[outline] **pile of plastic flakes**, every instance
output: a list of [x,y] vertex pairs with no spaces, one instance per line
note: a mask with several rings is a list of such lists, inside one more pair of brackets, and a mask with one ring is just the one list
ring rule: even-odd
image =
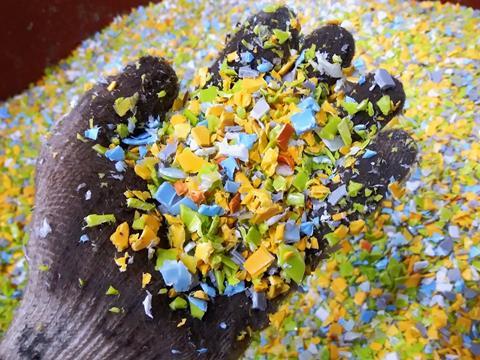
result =
[[[259,334],[246,354],[247,358],[383,358],[387,359],[420,358],[468,359],[480,355],[480,221],[478,212],[480,196],[479,96],[480,90],[479,13],[467,8],[430,2],[414,3],[361,2],[357,0],[336,2],[320,7],[313,1],[286,2],[296,10],[305,33],[321,25],[318,20],[338,19],[354,34],[357,49],[354,78],[381,66],[401,78],[407,95],[405,114],[392,124],[409,130],[419,145],[421,156],[419,165],[408,181],[402,198],[384,200],[383,209],[366,220],[366,231],[341,242],[341,250],[325,261],[294,297],[271,317],[271,326]],[[172,59],[184,92],[193,89],[193,79],[199,68],[210,64],[223,44],[227,31],[247,16],[264,8],[265,3],[246,1],[239,5],[234,2],[179,1],[175,4],[165,3],[138,9],[129,15],[118,19],[101,33],[84,42],[71,57],[49,72],[39,84],[0,106],[0,267],[0,326],[4,331],[21,296],[26,274],[22,246],[25,241],[33,198],[34,161],[45,133],[54,119],[59,118],[100,76],[120,70],[126,63],[148,53]],[[222,232],[223,222],[212,220],[230,209],[223,196],[208,203],[206,215],[187,206],[178,207],[180,220],[189,222],[191,231],[207,223]],[[179,175],[190,177],[190,155],[187,151],[184,166],[170,163],[164,176],[173,187]],[[261,138],[249,139],[252,132],[245,123],[242,137],[237,133],[225,143],[225,149],[243,143],[260,142]],[[207,91],[193,99],[188,108],[206,115],[207,108],[202,106],[212,95]],[[166,137],[172,132],[182,133],[187,123],[179,112],[169,126],[164,126]],[[276,193],[287,185],[286,174],[269,175]],[[232,165],[235,177],[246,171],[239,160],[231,161],[226,153],[225,169]],[[193,128],[215,126],[214,117],[198,117]],[[196,174],[212,181],[217,175],[207,163]],[[143,193],[130,193],[130,203],[141,206]],[[293,212],[296,227],[308,220],[299,212]],[[257,159],[255,171],[269,172],[268,165]],[[226,173],[227,179],[222,178],[223,192],[227,181],[236,186]],[[202,129],[196,145],[203,148]],[[180,142],[174,150],[185,152]],[[298,274],[285,275],[291,279],[300,278]],[[143,229],[146,218],[138,217]],[[165,253],[163,267],[170,260]],[[231,261],[221,256],[216,261]],[[216,99],[224,95],[216,90]],[[237,291],[238,282],[230,291]],[[257,181],[253,175],[247,181]]]

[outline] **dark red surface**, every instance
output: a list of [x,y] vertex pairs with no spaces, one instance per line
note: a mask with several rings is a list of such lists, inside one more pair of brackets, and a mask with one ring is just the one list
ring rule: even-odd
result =
[[[0,42],[1,46],[0,67],[1,71],[0,92],[1,101],[22,91],[32,82],[36,81],[43,75],[45,67],[56,63],[61,59],[67,56],[81,41],[107,25],[116,15],[128,12],[131,8],[141,5],[145,5],[154,0],[0,0]],[[450,0],[450,2],[458,3],[480,9],[480,0]]]
[[128,12],[133,7],[149,4],[150,0],[9,0],[0,0],[0,42],[1,46],[0,67],[1,71],[0,92],[0,101],[20,92],[26,88],[28,84],[37,80],[43,75],[45,67],[56,63],[61,59],[67,56],[81,41],[110,23],[116,15]]

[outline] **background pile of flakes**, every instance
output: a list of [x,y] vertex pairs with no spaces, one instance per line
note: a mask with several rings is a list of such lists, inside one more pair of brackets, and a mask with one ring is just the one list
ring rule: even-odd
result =
[[[386,201],[384,209],[368,220],[369,229],[365,235],[345,240],[341,250],[322,265],[305,286],[304,294],[297,294],[271,318],[272,326],[256,336],[255,342],[245,356],[249,358],[270,358],[287,357],[304,359],[338,357],[365,359],[376,357],[392,360],[417,356],[424,358],[469,359],[480,355],[480,144],[480,12],[457,6],[426,2],[327,1],[320,7],[314,0],[286,2],[298,12],[305,34],[320,25],[322,20],[339,19],[355,35],[357,54],[354,64],[358,75],[381,66],[402,79],[407,95],[406,113],[392,124],[410,130],[420,146],[421,159],[406,185],[405,195],[399,200]],[[109,27],[83,43],[69,58],[50,70],[36,86],[0,105],[0,330],[5,332],[26,280],[26,261],[23,253],[34,194],[34,164],[42,139],[54,119],[59,119],[100,76],[113,73],[143,54],[150,53],[171,59],[185,91],[197,68],[211,62],[223,45],[226,33],[239,21],[264,7],[267,3],[255,1],[222,1],[180,0],[137,9],[129,15],[115,20]]]

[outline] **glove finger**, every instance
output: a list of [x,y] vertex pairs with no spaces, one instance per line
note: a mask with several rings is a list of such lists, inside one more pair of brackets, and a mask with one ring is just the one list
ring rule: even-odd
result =
[[[319,82],[327,83],[329,85],[334,84],[338,79],[342,77],[341,68],[349,67],[355,52],[355,42],[351,33],[341,26],[334,24],[329,24],[315,30],[304,38],[301,48],[301,52],[311,51],[310,56],[306,54],[306,64],[305,68],[307,77],[312,78],[317,78]],[[340,66],[332,68],[332,64],[339,64]]]
[[[396,78],[392,76],[384,69],[379,69],[374,73],[370,73],[360,79],[357,83],[345,82],[343,89],[345,96],[343,103],[338,106],[340,110],[340,115],[345,116],[349,115],[348,102],[353,101],[358,104],[356,109],[352,108],[355,113],[350,115],[356,132],[369,131],[374,126],[376,126],[377,131],[386,126],[389,121],[401,112],[405,103],[405,94],[402,83]],[[362,110],[357,111],[358,107]]]
[[417,158],[417,148],[413,139],[403,130],[394,129],[380,132],[366,148],[355,155],[355,160],[352,166],[340,166],[336,172],[337,176],[330,177],[338,180],[327,185],[330,189],[330,193],[326,201],[318,204],[313,216],[314,223],[320,224],[319,230],[316,235],[319,239],[323,239],[323,244],[318,251],[308,251],[308,258],[313,270],[320,260],[323,251],[328,248],[327,241],[324,236],[334,231],[340,224],[351,228],[352,223],[367,216],[375,211],[391,186],[392,192],[399,189],[399,185],[408,175]]
[[262,11],[250,17],[240,28],[227,43],[224,49],[209,70],[211,76],[210,83],[220,85],[222,81],[222,76],[243,77],[255,77],[262,73],[266,73],[273,69],[279,70],[290,57],[292,49],[298,49],[300,26],[293,11],[284,5],[272,11]]

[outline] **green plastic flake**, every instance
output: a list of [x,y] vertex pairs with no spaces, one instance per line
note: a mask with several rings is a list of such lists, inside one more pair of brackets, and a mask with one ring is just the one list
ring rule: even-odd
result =
[[182,204],[180,206],[180,217],[183,222],[187,228],[191,233],[201,231],[202,223],[202,215],[186,206]]
[[203,102],[209,103],[214,101],[217,96],[218,92],[218,88],[215,86],[210,86],[210,87],[200,90],[197,95],[200,101]]
[[157,254],[156,264],[155,269],[158,270],[162,267],[164,262],[167,260],[177,260],[177,258],[178,250],[173,248],[169,249],[157,249],[156,256]]
[[273,32],[276,37],[277,37],[279,44],[283,44],[291,37],[291,33],[288,31],[283,31],[279,29],[273,29]]
[[154,209],[155,208],[155,204],[149,203],[136,198],[131,198],[127,199],[127,207],[132,208],[133,208],[145,211],[150,211]]
[[188,304],[186,300],[180,297],[176,297],[171,303],[170,301],[169,307],[173,310],[186,309]]
[[157,97],[160,98],[161,98],[165,97],[167,93],[166,92],[165,90],[161,90],[161,91],[157,93]]
[[336,134],[337,134],[338,126],[342,119],[337,116],[330,115],[328,118],[328,122],[325,126],[320,132],[319,134],[321,138],[329,140],[333,140]]
[[115,314],[119,314],[119,313],[123,312],[123,309],[122,309],[118,307],[111,307],[108,311]]
[[118,125],[117,123],[116,131],[117,133],[122,139],[128,136],[129,134],[128,126],[126,124],[120,123]]
[[38,269],[43,272],[45,272],[49,270],[49,266],[44,264],[42,264],[38,266]]
[[350,129],[350,121],[348,118],[344,118],[338,125],[338,131],[345,145],[351,145],[352,141]]
[[354,269],[353,265],[345,260],[344,259],[342,263],[341,261],[339,268],[341,276],[345,278],[351,277],[353,275]]
[[290,279],[294,280],[298,285],[302,281],[304,276],[305,270],[305,263],[303,258],[299,251],[293,246],[281,244],[278,249],[278,262],[285,272]]
[[263,12],[268,13],[272,13],[276,11],[278,9],[279,5],[268,5],[264,7]]
[[119,295],[119,291],[112,286],[110,285],[105,294],[108,295]]
[[94,150],[98,153],[104,155],[108,149],[99,144],[95,144],[92,148]]
[[363,184],[354,181],[350,181],[347,188],[348,192],[349,197],[353,197],[357,196],[359,191],[363,188]]
[[132,111],[135,107],[137,103],[139,97],[139,93],[135,93],[135,94],[129,97],[120,97],[116,99],[113,106],[116,113],[121,117],[123,117],[128,111]]
[[369,116],[373,116],[375,112],[374,109],[373,104],[370,102],[368,102],[367,111]]
[[225,287],[224,283],[225,275],[223,271],[219,270],[214,270],[215,279],[217,284],[216,284],[220,294],[223,294]]
[[274,180],[272,184],[273,188],[278,192],[278,191],[282,191],[286,190],[286,184],[287,186],[286,180],[285,178],[281,176],[277,176]]
[[87,224],[86,227],[92,227],[100,225],[106,223],[115,223],[116,219],[114,215],[112,214],[91,214],[84,218],[84,219]]
[[145,226],[145,218],[143,217],[137,217],[132,224],[132,229],[137,230],[143,230]]
[[206,117],[207,122],[207,126],[208,130],[212,133],[216,132],[218,128],[220,123],[220,119],[216,116],[214,115],[210,115]]
[[341,105],[346,112],[350,115],[354,115],[358,110],[357,109],[358,104],[355,102],[349,102],[343,101],[341,104]]
[[226,58],[221,65],[220,68],[220,72],[226,75],[232,76],[236,76],[237,75],[236,71],[232,68],[228,66],[228,63]]
[[260,245],[261,235],[259,231],[256,226],[251,226],[253,227],[250,227],[246,235],[246,239],[247,243],[255,245],[255,247],[258,247]]
[[313,45],[308,49],[305,52],[305,61],[309,62],[307,61],[314,59],[316,55],[315,54],[316,50],[316,46],[315,44],[311,44]]
[[184,112],[185,117],[189,120],[192,126],[196,126],[197,122],[198,124],[198,119],[196,115],[191,111],[189,109],[185,109]]
[[299,191],[304,191],[306,188],[307,183],[309,179],[308,174],[304,171],[302,170],[297,173],[292,183],[293,186]]
[[377,101],[377,105],[378,107],[385,116],[389,114],[391,110],[391,100],[389,96],[388,95],[384,95]]
[[292,206],[298,206],[303,207],[305,203],[305,195],[302,193],[289,193],[287,197],[286,204]]
[[86,281],[80,278],[78,278],[79,286],[81,288],[82,288],[86,285]]
[[190,308],[190,312],[192,316],[193,317],[201,320],[203,317],[205,313],[205,312],[198,307],[190,301],[189,300]]

